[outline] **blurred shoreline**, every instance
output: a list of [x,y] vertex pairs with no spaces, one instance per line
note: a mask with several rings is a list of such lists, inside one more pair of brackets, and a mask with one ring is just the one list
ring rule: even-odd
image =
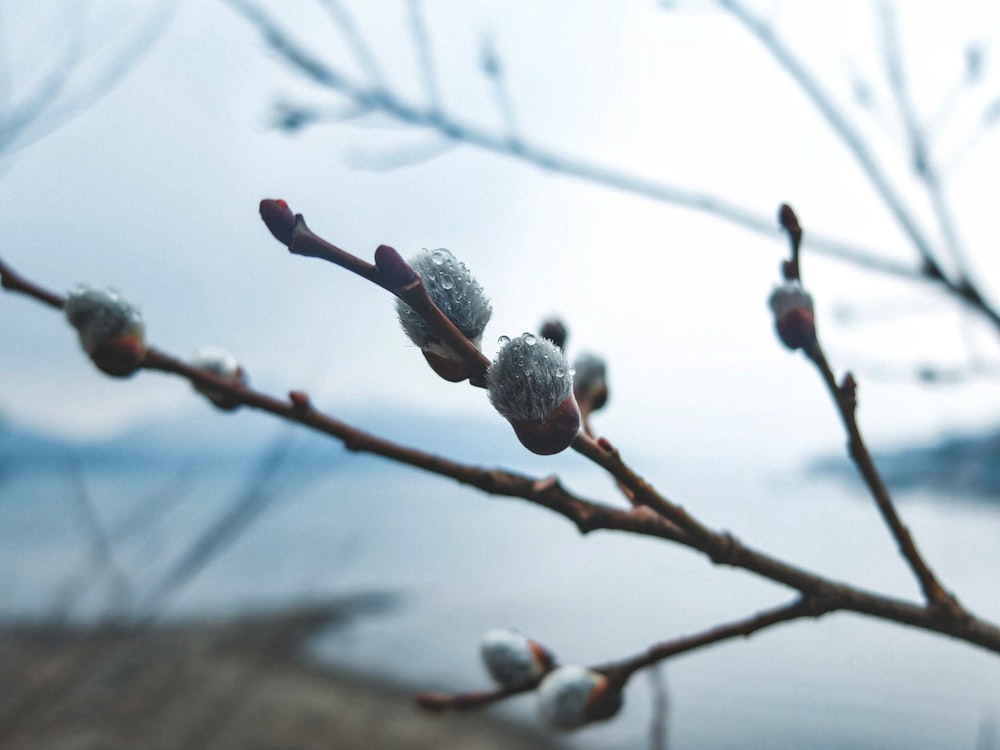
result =
[[297,748],[460,748],[482,750],[516,747],[532,750],[554,750],[561,745],[531,729],[507,723],[483,713],[468,715],[431,715],[416,708],[412,693],[382,679],[344,672],[307,657],[306,643],[311,637],[354,616],[358,601],[324,603],[216,619],[194,619],[142,626],[110,623],[86,626],[40,620],[1,622],[0,630],[0,745],[9,750],[91,750],[201,748],[217,750]]

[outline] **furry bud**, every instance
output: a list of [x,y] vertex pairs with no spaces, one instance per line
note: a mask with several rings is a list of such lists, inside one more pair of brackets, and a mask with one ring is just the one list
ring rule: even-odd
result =
[[579,356],[574,363],[574,394],[578,402],[589,406],[589,410],[598,410],[606,404],[609,394],[606,378],[606,364],[602,358],[592,354],[584,353]]
[[573,371],[562,351],[550,341],[538,337],[529,332],[512,340],[502,337],[500,350],[487,372],[486,383],[490,399],[497,411],[509,421],[522,444],[534,453],[548,455],[560,452],[571,444],[579,432],[581,425],[580,411],[573,394]]
[[[441,248],[431,251],[425,250],[410,260],[408,267],[419,275],[430,298],[442,312],[476,347],[480,346],[483,332],[492,314],[492,307],[481,286],[470,273],[465,264],[457,260],[450,251]],[[396,300],[397,315],[406,335],[421,349],[432,368],[445,379],[455,382],[468,378],[470,372],[461,357],[437,338],[421,317],[404,300]],[[388,270],[397,271],[403,268],[389,253],[383,251],[379,268],[383,274]],[[381,259],[377,254],[376,263]]]
[[789,349],[810,349],[816,342],[816,331],[812,297],[796,282],[787,282],[775,288],[770,297],[769,304],[774,314],[776,329],[780,339]]
[[554,667],[554,661],[551,655],[544,647],[517,631],[506,629],[494,629],[484,635],[481,645],[481,655],[488,672],[495,681],[503,687],[516,688],[530,686]]
[[67,319],[77,330],[81,345],[98,368],[107,374],[119,377],[127,377],[137,371],[141,365],[146,352],[144,324],[138,310],[122,298],[116,291],[80,285],[67,295],[64,310]]
[[540,718],[546,725],[556,729],[568,730],[578,728],[590,722],[609,718],[618,712],[622,704],[621,690],[610,684],[606,676],[596,671],[579,666],[565,666],[550,672],[542,681],[538,690]]
[[[235,385],[244,386],[249,382],[245,372],[233,355],[221,348],[209,346],[199,349],[190,362],[191,366],[213,374],[230,381]],[[239,401],[229,394],[214,388],[194,383],[193,387],[208,398],[217,407],[224,410],[234,410],[240,405]]]

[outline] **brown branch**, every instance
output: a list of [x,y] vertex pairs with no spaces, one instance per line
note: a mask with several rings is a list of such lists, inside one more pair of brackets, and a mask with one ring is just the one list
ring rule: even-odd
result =
[[678,655],[738,637],[747,637],[772,626],[805,617],[817,618],[835,609],[817,598],[802,597],[789,604],[759,613],[747,618],[716,626],[696,634],[659,643],[632,657],[592,668],[605,674],[613,684],[622,688],[634,673]]
[[[759,631],[781,623],[804,617],[818,617],[831,610],[811,598],[800,598],[793,603],[727,624],[716,626],[696,634],[656,644],[634,656],[589,668],[604,674],[615,690],[621,690],[636,672],[680,654],[699,649],[739,636],[747,637]],[[417,695],[417,703],[423,708],[434,711],[452,710],[461,712],[474,710],[536,689],[543,678],[517,687],[499,687],[494,689],[454,693],[426,692]]]
[[615,479],[628,490],[631,500],[639,505],[648,507],[681,529],[689,535],[694,546],[707,554],[716,562],[724,562],[729,557],[733,541],[731,537],[713,532],[687,513],[682,507],[672,502],[658,492],[623,461],[618,450],[605,438],[595,439],[582,431],[572,445],[574,449],[604,469]]
[[[152,347],[146,353],[143,368],[176,374],[191,382],[223,392],[235,402],[270,413],[341,440],[348,450],[371,453],[473,486],[491,495],[522,498],[558,513],[573,521],[582,534],[597,530],[614,530],[665,539],[702,551],[716,563],[742,569],[801,592],[809,601],[820,602],[829,610],[845,610],[950,636],[1000,654],[1000,627],[975,617],[966,611],[913,604],[831,580],[751,548],[730,535],[710,531],[679,507],[664,498],[622,462],[620,456],[606,441],[578,440],[575,447],[625,483],[644,504],[658,513],[642,512],[641,508],[626,511],[582,499],[565,489],[556,477],[538,479],[502,470],[468,465],[388,441],[355,428],[315,409],[304,392],[294,391],[281,400],[191,366]],[[23,279],[0,261],[0,280],[7,289],[23,293],[58,308],[63,298]]]
[[848,437],[848,451],[878,507],[879,511],[897,543],[900,552],[912,569],[928,602],[933,605],[946,607],[957,616],[961,615],[962,609],[952,595],[946,592],[918,550],[909,531],[899,518],[890,495],[865,443],[856,418],[856,384],[849,374],[839,386],[819,341],[806,354],[817,368],[838,410]]
[[17,273],[0,259],[0,286],[7,290],[22,293],[34,298],[49,306],[59,309],[63,307],[65,300],[62,296],[44,289]]

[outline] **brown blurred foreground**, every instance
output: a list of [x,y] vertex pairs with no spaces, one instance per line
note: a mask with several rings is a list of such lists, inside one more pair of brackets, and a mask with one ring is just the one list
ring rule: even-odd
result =
[[308,607],[302,609],[209,622],[192,622],[146,627],[107,626],[91,629],[49,624],[0,624],[0,746],[6,750],[273,750],[409,748],[483,750],[506,748],[553,750],[559,745],[538,734],[494,720],[484,713],[465,716],[427,714],[414,706],[412,693],[339,673],[302,657],[303,641],[341,615],[335,607]]

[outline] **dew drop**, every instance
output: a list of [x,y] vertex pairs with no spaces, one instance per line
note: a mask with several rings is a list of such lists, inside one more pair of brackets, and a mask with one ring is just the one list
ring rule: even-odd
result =
[[576,372],[575,368],[570,368],[569,371],[569,375],[571,378],[575,376]]
[[510,343],[510,337],[503,335],[498,338],[498,344],[501,348],[505,346]]
[[443,273],[441,276],[440,281],[442,288],[447,289],[451,289],[455,286],[453,276]]
[[523,337],[524,343],[529,346],[534,346],[537,342],[537,337],[530,333],[525,333]]
[[431,260],[434,264],[439,266],[443,264],[446,258],[445,253],[441,250],[436,250],[431,253]]
[[560,367],[555,370],[555,375],[557,378],[561,378],[565,376],[566,372],[565,373],[565,369]]

